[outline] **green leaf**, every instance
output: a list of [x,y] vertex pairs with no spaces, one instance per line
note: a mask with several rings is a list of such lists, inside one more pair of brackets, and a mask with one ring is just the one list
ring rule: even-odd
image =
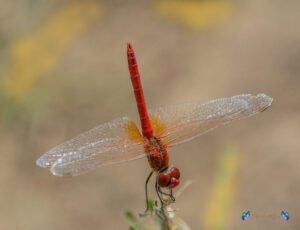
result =
[[130,211],[128,210],[129,211],[125,211],[124,215],[125,219],[126,219],[130,222],[135,225],[136,223],[137,225],[138,221],[134,214]]
[[147,200],[148,206],[150,211],[153,211],[155,206],[155,201],[151,199],[149,199]]

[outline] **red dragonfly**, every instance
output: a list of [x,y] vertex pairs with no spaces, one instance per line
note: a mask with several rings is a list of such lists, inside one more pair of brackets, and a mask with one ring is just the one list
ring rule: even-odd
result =
[[[212,100],[205,103],[190,103],[149,110],[149,114],[147,109],[135,54],[130,43],[127,46],[127,56],[130,75],[140,119],[142,134],[138,129],[135,122],[126,117],[121,118],[105,123],[70,140],[53,148],[41,156],[36,162],[38,166],[42,167],[49,168],[53,175],[58,176],[76,176],[93,170],[101,166],[133,160],[146,157],[152,170],[147,178],[145,186],[147,209],[148,205],[147,184],[154,172],[156,175],[156,192],[162,204],[162,194],[167,194],[175,201],[171,191],[180,183],[180,172],[178,168],[170,166],[169,159],[168,148],[172,147],[190,140],[200,135],[220,126],[235,120],[251,116],[268,108],[274,99],[264,94],[256,94],[258,95],[245,94]],[[169,190],[169,193],[164,192],[163,189]]]

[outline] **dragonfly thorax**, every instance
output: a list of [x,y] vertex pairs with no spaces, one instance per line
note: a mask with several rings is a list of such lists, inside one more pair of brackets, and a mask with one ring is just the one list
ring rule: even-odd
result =
[[152,138],[148,139],[147,143],[145,146],[145,151],[147,155],[148,161],[152,169],[157,172],[161,171],[161,170],[169,167],[169,156],[166,148],[162,143],[160,139],[156,137],[150,137]]

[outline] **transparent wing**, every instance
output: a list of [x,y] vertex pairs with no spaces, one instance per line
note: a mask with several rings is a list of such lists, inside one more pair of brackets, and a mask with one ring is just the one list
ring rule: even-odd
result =
[[144,140],[134,122],[125,117],[101,125],[89,131],[83,133],[73,139],[55,147],[44,154],[36,161],[37,165],[41,167],[51,167],[51,172],[57,176],[72,176],[82,174],[95,169],[97,167],[104,165],[137,159],[142,157],[145,155],[143,142]]
[[253,95],[247,94],[243,94],[226,98],[215,99],[203,104],[199,103],[192,103],[155,109],[150,111],[150,115],[154,129],[155,134],[161,137],[168,146],[173,146],[187,141],[220,126],[235,120],[251,116],[268,108],[271,104],[273,100],[272,98],[264,94]]

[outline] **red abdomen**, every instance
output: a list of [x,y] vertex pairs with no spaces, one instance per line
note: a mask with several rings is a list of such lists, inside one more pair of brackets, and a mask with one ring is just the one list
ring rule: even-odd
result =
[[138,69],[138,67],[135,55],[133,50],[130,44],[128,42],[127,49],[128,65],[130,73],[132,85],[134,90],[135,97],[140,118],[143,135],[145,137],[150,138],[153,136],[153,132],[149,117],[147,111],[146,103],[144,97],[143,90]]

